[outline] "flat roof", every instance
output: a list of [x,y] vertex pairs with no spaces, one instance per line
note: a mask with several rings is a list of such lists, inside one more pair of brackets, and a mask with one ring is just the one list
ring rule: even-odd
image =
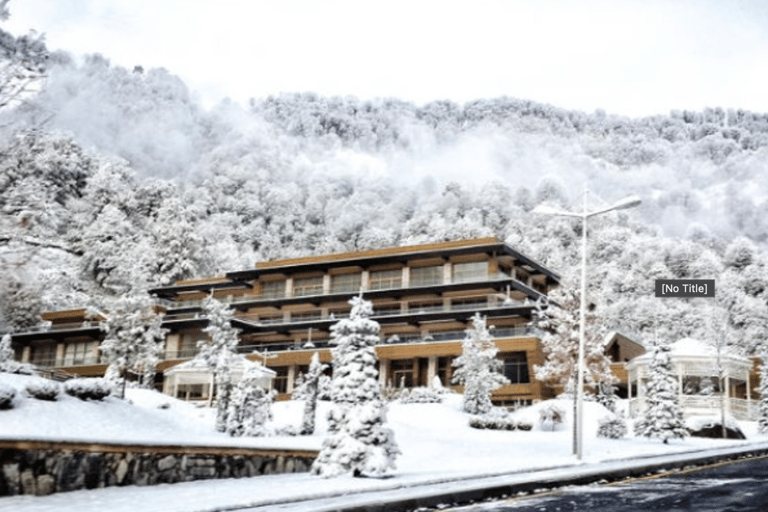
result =
[[321,271],[347,266],[356,266],[365,267],[394,262],[405,264],[410,260],[416,258],[446,258],[452,256],[482,252],[503,254],[511,257],[535,273],[545,275],[548,282],[556,282],[560,281],[560,276],[539,263],[517,251],[496,237],[470,239],[405,246],[392,247],[367,251],[349,252],[258,262],[254,268],[225,273],[225,279],[217,278],[206,280],[180,282],[175,285],[152,289],[150,293],[163,297],[172,297],[180,293],[226,288],[251,287],[247,282],[266,274],[283,273],[287,274],[304,272]]

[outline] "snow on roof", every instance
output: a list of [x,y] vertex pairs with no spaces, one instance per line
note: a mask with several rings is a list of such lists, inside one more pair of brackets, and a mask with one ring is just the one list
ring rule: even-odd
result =
[[671,355],[676,356],[717,356],[717,349],[713,346],[694,338],[684,338],[675,342],[670,345],[671,351]]
[[[243,356],[238,356],[236,361],[231,366],[232,369],[239,373],[252,372],[250,373],[261,372],[264,376],[273,377],[277,374],[274,370],[264,367],[261,363],[252,361]],[[163,373],[167,375],[179,372],[209,372],[208,368],[202,359],[194,358],[193,359],[166,369]]]

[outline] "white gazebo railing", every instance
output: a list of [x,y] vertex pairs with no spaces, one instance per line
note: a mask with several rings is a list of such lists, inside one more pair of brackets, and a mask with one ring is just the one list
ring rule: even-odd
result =
[[[670,357],[678,383],[678,395],[686,416],[716,414],[724,405],[725,411],[738,419],[751,420],[757,418],[757,403],[752,400],[750,382],[752,363],[748,358],[721,351],[718,355],[716,348],[689,338],[672,343]],[[654,353],[650,351],[634,359],[627,364],[628,377],[629,407],[630,416],[635,417],[645,409],[646,402],[645,391],[649,375],[649,368]],[[742,397],[736,392],[743,389]]]

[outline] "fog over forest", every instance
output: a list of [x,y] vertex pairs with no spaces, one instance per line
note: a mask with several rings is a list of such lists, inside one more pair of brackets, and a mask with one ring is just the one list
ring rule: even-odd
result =
[[[585,185],[595,207],[633,193],[644,200],[639,209],[595,218],[590,232],[591,292],[607,328],[625,331],[644,343],[690,336],[713,338],[713,318],[725,315],[729,329],[722,336],[741,351],[755,354],[768,348],[764,326],[768,320],[768,282],[765,251],[768,240],[768,114],[715,108],[633,119],[608,113],[571,111],[512,97],[480,99],[462,105],[440,100],[419,106],[390,97],[374,101],[293,93],[251,101],[247,106],[227,101],[207,111],[179,78],[164,69],[123,69],[96,55],[80,59],[62,53],[50,55],[32,90],[0,111],[0,259],[4,280],[2,296],[7,326],[18,325],[9,312],[29,303],[41,308],[104,306],[121,293],[246,267],[259,260],[473,237],[496,236],[562,274],[568,287],[579,262],[580,223],[530,213],[541,202],[578,210]],[[716,278],[718,300],[654,299],[654,278]]]

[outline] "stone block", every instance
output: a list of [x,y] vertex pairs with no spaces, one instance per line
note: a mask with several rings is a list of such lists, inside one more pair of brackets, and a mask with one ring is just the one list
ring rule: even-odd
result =
[[2,469],[3,476],[5,480],[8,495],[14,495],[21,494],[21,485],[19,464],[16,463],[12,464],[3,464]]
[[21,472],[20,478],[22,491],[25,494],[29,494],[31,495],[36,494],[36,481],[33,473],[31,469],[28,469]]
[[47,474],[37,476],[36,489],[36,495],[41,496],[52,494],[55,490],[55,480],[52,476]]
[[168,455],[158,461],[157,466],[160,471],[166,471],[176,466],[178,461],[176,457],[172,455]]

